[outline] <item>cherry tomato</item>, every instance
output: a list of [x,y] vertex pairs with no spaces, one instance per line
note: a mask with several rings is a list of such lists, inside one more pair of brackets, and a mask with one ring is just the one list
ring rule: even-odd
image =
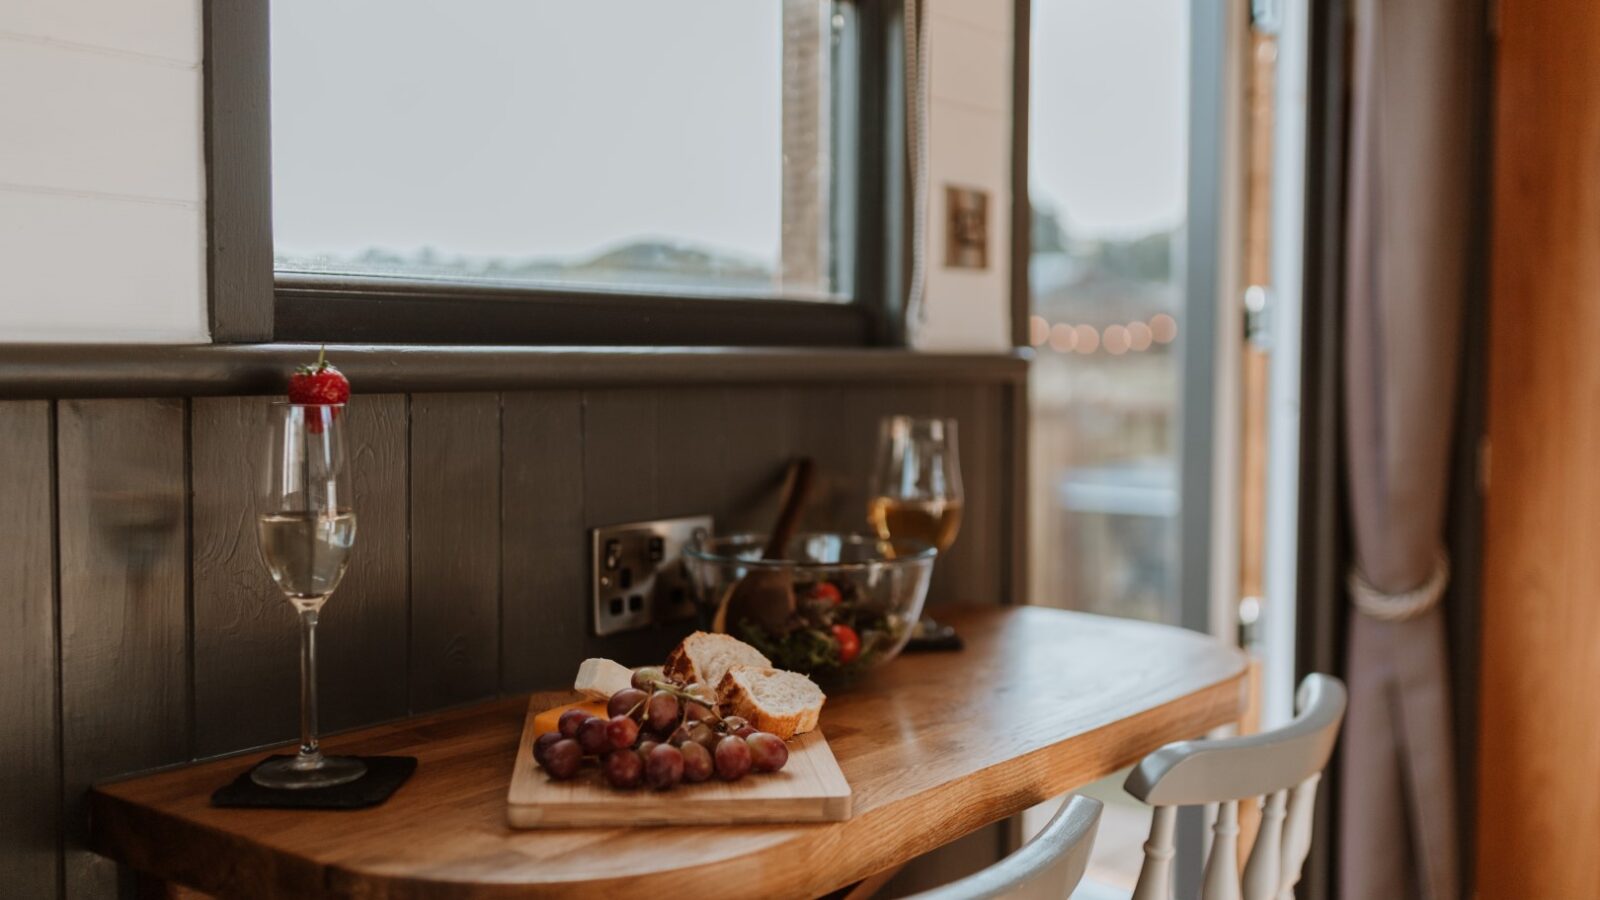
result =
[[817,599],[825,600],[833,605],[839,605],[842,601],[842,597],[838,588],[830,582],[822,582],[813,587],[812,596]]
[[853,661],[859,656],[861,648],[860,639],[855,630],[848,625],[836,624],[831,627],[833,635],[839,646],[839,661],[841,665],[848,664]]

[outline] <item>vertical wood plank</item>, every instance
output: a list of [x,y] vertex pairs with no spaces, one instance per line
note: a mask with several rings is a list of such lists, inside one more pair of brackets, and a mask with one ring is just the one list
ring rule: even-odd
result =
[[412,711],[419,712],[494,695],[500,682],[500,397],[495,393],[421,394],[413,396],[411,408],[411,577],[410,686]]
[[724,390],[713,387],[692,387],[660,392],[656,417],[656,452],[665,475],[658,480],[656,507],[660,516],[710,514],[717,518],[716,528],[727,532],[732,523],[725,524],[718,515],[725,511],[724,496],[729,493],[728,444],[725,427],[729,414]]
[[55,612],[50,403],[46,401],[0,402],[0,520],[0,638],[0,759],[0,885],[22,897],[54,897],[59,891],[60,760],[57,744],[57,673]]
[[769,532],[776,517],[780,495],[788,465],[792,457],[790,432],[796,427],[789,390],[774,386],[725,388],[723,394],[723,415],[719,438],[723,444],[723,493],[716,510],[719,529],[726,533],[745,531]]
[[996,525],[1000,557],[1003,565],[1001,602],[1015,604],[1031,603],[1029,592],[1031,561],[1029,526],[1031,511],[1030,467],[1031,423],[1027,382],[996,389],[1004,402],[997,438],[1000,446],[1001,471],[999,484],[1000,496],[997,507],[1000,517]]
[[259,557],[255,525],[259,491],[268,448],[273,397],[217,397],[192,400],[191,471],[194,520],[192,554],[196,756],[205,756],[291,739],[298,734],[298,636],[294,610],[274,584]]
[[347,408],[346,428],[358,525],[356,542],[347,575],[319,618],[318,639],[322,725],[328,730],[348,728],[399,717],[408,710],[407,663],[409,601],[407,527],[408,402],[404,394],[356,396]]
[[652,389],[615,389],[588,391],[584,397],[584,489],[585,527],[593,527],[651,518],[657,510],[658,465],[662,462],[655,451],[657,432],[657,392]]
[[[659,394],[653,389],[607,389],[584,393],[584,532],[579,538],[587,543],[587,528],[655,518],[660,513],[659,488],[662,481],[672,478],[675,460],[664,460],[658,452]],[[585,617],[586,655],[606,655],[632,666],[658,661],[689,629],[689,625],[650,628],[600,639],[589,637],[590,625]]]
[[265,461],[273,399],[266,397],[223,397],[192,400],[191,470],[194,525],[192,547],[194,674],[196,756],[207,756],[293,738],[298,732],[298,643],[294,610],[272,582],[259,556],[255,527],[257,495]]
[[591,638],[587,568],[588,541],[583,509],[583,397],[579,391],[541,391],[505,394],[502,420],[503,473],[502,574],[503,620],[502,635],[503,691],[517,691],[568,686]]
[[811,501],[802,518],[802,526],[809,531],[859,530],[865,527],[865,481],[868,471],[861,469],[859,446],[862,440],[875,441],[875,435],[865,438],[848,432],[840,413],[845,407],[848,388],[837,384],[796,387],[793,400],[790,443],[793,454],[811,456],[816,465]]
[[58,408],[58,480],[60,577],[62,780],[67,812],[66,896],[102,896],[116,890],[118,875],[110,862],[81,848],[85,830],[83,795],[89,784],[101,778],[183,760],[189,756],[191,738],[187,620],[185,409],[182,399],[60,401]]
[[[275,397],[196,398],[192,446],[194,525],[193,551],[196,754],[204,756],[296,738],[298,732],[298,635],[294,610],[273,583],[259,556],[254,522]],[[406,594],[405,583],[405,405],[403,395],[360,397],[348,409],[345,422],[358,521],[357,541],[348,574],[320,618],[318,631],[320,722],[328,730],[398,716],[405,711]]]
[[1002,389],[988,385],[951,385],[942,393],[940,414],[956,420],[964,490],[963,526],[945,561],[947,573],[941,600],[968,603],[996,603],[1002,600],[1002,570],[1007,561],[1001,541],[1002,507],[1008,494],[1002,479],[1004,435],[1001,430]]
[[847,450],[846,467],[846,485],[847,507],[840,512],[838,529],[866,533],[869,528],[866,513],[876,459],[880,421],[884,416],[905,411],[902,400],[905,390],[901,387],[876,385],[853,385],[846,388],[842,410],[836,414]]

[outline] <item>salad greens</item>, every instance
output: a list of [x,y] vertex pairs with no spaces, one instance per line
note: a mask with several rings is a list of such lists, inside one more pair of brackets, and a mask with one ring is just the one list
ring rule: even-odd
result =
[[878,657],[896,647],[910,625],[899,616],[873,602],[866,591],[848,580],[818,582],[795,586],[796,607],[780,631],[769,630],[746,618],[735,625],[736,635],[766,655],[777,667],[812,674],[849,674],[870,668]]

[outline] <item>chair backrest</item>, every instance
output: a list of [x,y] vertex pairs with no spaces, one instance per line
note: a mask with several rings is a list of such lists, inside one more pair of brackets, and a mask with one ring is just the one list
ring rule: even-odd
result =
[[1043,829],[1022,847],[999,862],[967,877],[927,892],[915,895],[911,900],[987,900],[992,897],[1013,900],[1064,900],[1081,880],[1091,851],[1102,808],[1098,800],[1082,796],[1072,796]]
[[[1297,716],[1289,724],[1268,732],[1226,739],[1186,741],[1166,745],[1144,758],[1129,776],[1124,786],[1131,795],[1155,806],[1143,867],[1132,900],[1168,900],[1172,896],[1171,864],[1176,813],[1179,806],[1218,803],[1214,837],[1202,884],[1201,900],[1291,900],[1310,846],[1312,817],[1318,784],[1334,747],[1344,716],[1347,694],[1341,681],[1328,675],[1307,675],[1297,691]],[[1241,880],[1238,864],[1238,805],[1241,800],[1259,801],[1262,806],[1260,826]]]

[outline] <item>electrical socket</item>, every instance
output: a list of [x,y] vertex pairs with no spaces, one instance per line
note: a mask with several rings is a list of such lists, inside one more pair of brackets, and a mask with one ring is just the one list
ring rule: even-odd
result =
[[591,600],[594,635],[602,636],[643,628],[653,623],[688,618],[695,614],[690,581],[682,560],[683,547],[700,535],[712,533],[713,521],[710,515],[704,515],[600,527],[591,530]]

